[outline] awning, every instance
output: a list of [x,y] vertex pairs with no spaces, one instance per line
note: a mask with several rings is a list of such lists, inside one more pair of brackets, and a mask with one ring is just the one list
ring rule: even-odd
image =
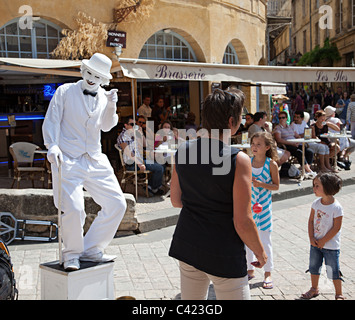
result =
[[241,78],[238,73],[228,65],[223,64],[223,65],[195,63],[172,62],[151,60],[120,59],[120,65],[124,75],[131,78],[144,79],[167,80],[207,81],[218,82],[224,81],[229,82],[236,82],[243,85],[258,86],[262,89],[261,94],[286,94],[286,85],[282,83],[278,83],[267,81],[258,81],[256,82],[248,78]]
[[65,70],[71,68],[76,68],[81,66],[81,61],[58,60],[54,59],[43,59],[21,58],[0,58],[0,62],[5,63],[0,65],[0,70],[4,70],[18,72],[30,73],[55,75],[75,77],[80,77],[80,71],[72,70]]
[[285,84],[270,82],[258,82],[257,85],[260,86],[261,86],[261,93],[265,95],[284,94],[286,94],[287,93],[286,86]]
[[35,68],[65,68],[76,67],[81,66],[81,61],[62,60],[50,59],[43,59],[21,58],[0,58],[0,62],[17,65]]
[[[141,79],[172,80],[205,81],[218,82],[224,81],[227,82],[243,82],[254,83],[269,82],[272,78],[272,81],[277,83],[306,82],[310,83],[317,82],[351,82],[355,81],[355,68],[297,67],[272,66],[252,65],[236,65],[186,62],[181,62],[154,60],[136,59],[120,58],[120,66],[123,72],[126,77]],[[111,71],[116,72],[119,70],[117,66]]]

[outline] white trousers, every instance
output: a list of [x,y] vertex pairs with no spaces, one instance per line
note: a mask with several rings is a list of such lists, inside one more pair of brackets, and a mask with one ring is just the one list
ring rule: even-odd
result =
[[[97,161],[86,154],[74,159],[63,155],[62,172],[62,190],[61,194],[62,222],[63,260],[66,261],[75,258],[79,258],[81,254],[94,254],[102,251],[106,248],[113,238],[125,213],[127,205],[123,193],[107,157],[103,153]],[[83,229],[86,217],[84,205],[84,194],[83,187],[91,195],[93,200],[102,207],[84,238]],[[58,168],[52,164],[53,186],[54,203],[58,208]]]
[[[268,231],[264,231],[258,230],[259,237],[263,245],[265,252],[266,253],[268,258],[266,263],[263,268],[264,268],[264,272],[270,272],[272,271],[274,267],[273,262],[273,252],[272,248],[271,233],[273,232]],[[254,254],[246,245],[247,270],[253,270],[256,268],[250,263],[256,261],[255,258]]]

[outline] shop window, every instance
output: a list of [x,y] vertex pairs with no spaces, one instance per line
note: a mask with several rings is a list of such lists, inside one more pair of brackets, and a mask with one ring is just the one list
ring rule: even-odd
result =
[[233,45],[230,43],[229,43],[225,51],[223,61],[224,64],[239,64],[239,60],[235,49]]
[[19,27],[19,20],[17,19],[9,22],[0,29],[0,57],[31,58],[45,58],[47,59],[51,57],[50,53],[56,48],[62,37],[61,32],[62,29],[58,26],[46,20],[41,20],[33,22],[33,29],[24,29]]
[[194,52],[192,48],[189,44],[183,37],[176,33],[172,31],[167,32],[162,30],[153,35],[147,40],[142,49],[139,56],[140,59],[164,60],[175,61],[196,62],[197,60]]

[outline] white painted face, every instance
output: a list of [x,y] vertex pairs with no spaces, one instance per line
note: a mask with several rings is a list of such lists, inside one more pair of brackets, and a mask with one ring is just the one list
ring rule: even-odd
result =
[[100,75],[88,69],[86,69],[82,71],[82,73],[83,81],[82,86],[84,90],[87,90],[91,92],[97,92],[98,89],[101,84],[103,84],[104,80]]

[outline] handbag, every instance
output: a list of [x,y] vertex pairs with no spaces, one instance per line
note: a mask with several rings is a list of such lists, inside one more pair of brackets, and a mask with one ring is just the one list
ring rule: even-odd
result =
[[291,178],[296,178],[300,176],[301,174],[300,170],[293,164],[291,164],[290,168],[288,170],[288,176]]

